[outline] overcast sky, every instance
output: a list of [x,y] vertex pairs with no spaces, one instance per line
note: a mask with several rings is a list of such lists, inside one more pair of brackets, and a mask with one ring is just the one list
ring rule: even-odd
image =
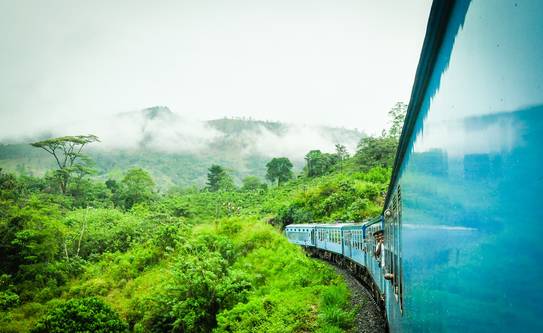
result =
[[227,116],[240,116],[297,123],[343,126],[376,133],[386,126],[388,109],[397,101],[408,102],[431,4],[429,0],[395,1],[343,0],[271,0],[83,1],[0,0],[0,136],[28,134],[51,126],[145,108],[156,105],[164,105],[187,117],[205,120]]

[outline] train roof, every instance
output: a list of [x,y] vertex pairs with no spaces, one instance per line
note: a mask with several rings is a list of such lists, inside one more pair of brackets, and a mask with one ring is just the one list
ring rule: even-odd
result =
[[412,89],[405,120],[403,126],[397,151],[396,152],[391,179],[388,188],[382,212],[384,213],[388,206],[400,173],[404,158],[408,152],[409,145],[420,111],[426,93],[432,76],[439,52],[441,48],[453,6],[455,1],[434,1],[431,10],[427,26],[426,33]]
[[316,224],[317,227],[328,228],[340,228],[354,226],[361,226],[364,224],[362,223],[356,223],[352,222],[354,223],[336,223],[320,224]]
[[368,221],[358,222],[353,222],[331,223],[314,223],[296,224],[292,224],[285,226],[285,229],[296,228],[313,228],[317,227],[328,228],[337,228],[356,227],[373,225],[373,224],[381,222],[381,217],[379,216]]
[[316,224],[290,224],[285,227],[285,229],[288,228],[304,228],[315,227]]

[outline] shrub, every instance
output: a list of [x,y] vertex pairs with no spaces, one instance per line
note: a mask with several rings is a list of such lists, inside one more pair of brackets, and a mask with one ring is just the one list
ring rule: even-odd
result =
[[10,291],[6,291],[4,292],[0,292],[0,310],[7,310],[19,304],[19,296],[16,294]]
[[128,327],[126,323],[120,319],[117,313],[109,306],[97,298],[93,297],[77,299],[70,300],[65,303],[52,308],[48,313],[39,320],[31,331],[33,333],[43,333],[48,332],[52,333],[61,332],[124,332],[128,332]]

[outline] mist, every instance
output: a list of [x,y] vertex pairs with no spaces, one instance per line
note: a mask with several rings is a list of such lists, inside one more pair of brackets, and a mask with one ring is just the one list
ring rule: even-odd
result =
[[88,147],[101,151],[151,151],[172,154],[207,154],[214,151],[220,143],[236,147],[240,156],[259,155],[269,157],[283,156],[300,161],[311,150],[318,149],[324,152],[334,152],[336,143],[344,145],[350,152],[354,152],[359,140],[364,134],[356,130],[341,129],[351,134],[338,137],[330,133],[331,128],[304,124],[280,123],[281,131],[272,131],[258,121],[248,120],[243,121],[252,124],[251,128],[238,131],[234,133],[226,133],[213,127],[209,121],[199,119],[173,111],[166,107],[155,107],[103,117],[90,117],[74,122],[63,122],[37,130],[34,134],[21,137],[12,137],[7,141],[23,143],[43,138],[70,135],[93,134],[99,136],[100,142]]
[[[378,133],[386,125],[386,114],[396,101],[408,101],[423,38],[430,1],[360,1],[294,0],[284,1],[204,0],[162,1],[155,3],[144,1],[76,1],[60,0],[44,1],[0,1],[0,70],[0,139],[30,137],[36,133],[64,124],[71,124],[76,132],[80,122],[96,123],[123,111],[134,110],[150,105],[166,105],[191,119],[214,119],[237,116],[299,124],[356,127],[367,133]],[[163,136],[156,133],[156,146],[170,147],[168,141],[186,136],[183,141],[192,142],[183,149],[191,149],[214,136],[211,131],[200,137],[202,128],[180,125],[181,131],[169,131]],[[118,124],[122,143],[137,133]],[[321,141],[319,133],[309,133],[303,137]],[[102,135],[105,146],[111,143],[106,130]],[[94,131],[99,132],[101,124],[97,124]]]

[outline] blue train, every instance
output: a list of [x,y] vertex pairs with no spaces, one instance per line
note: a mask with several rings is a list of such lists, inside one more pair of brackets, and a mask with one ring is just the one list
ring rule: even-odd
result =
[[[353,265],[366,276],[385,310],[390,331],[398,332],[543,332],[543,103],[543,0],[457,1],[433,2],[407,114],[382,215],[374,220],[358,224],[288,225],[285,231],[291,241]],[[380,229],[384,234],[384,246],[376,244]]]

